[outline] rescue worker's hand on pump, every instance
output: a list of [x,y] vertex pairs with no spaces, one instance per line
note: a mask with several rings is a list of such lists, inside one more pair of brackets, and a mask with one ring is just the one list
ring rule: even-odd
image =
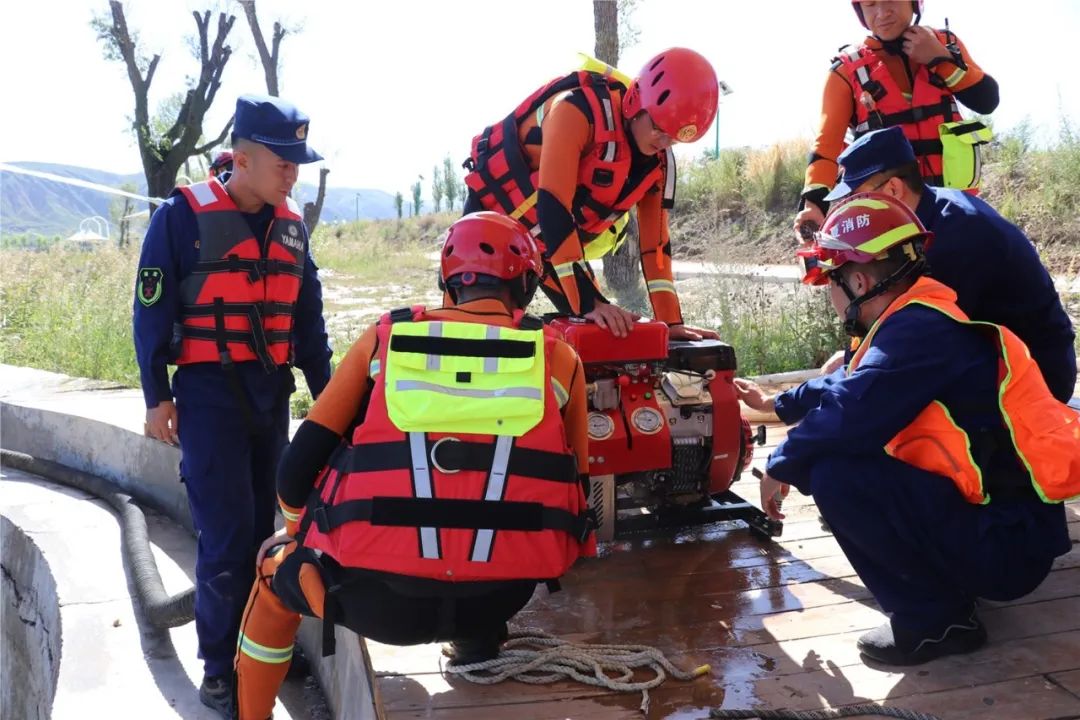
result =
[[766,394],[762,388],[754,382],[740,378],[735,378],[734,383],[737,394],[740,400],[749,407],[757,411],[765,413],[775,413],[775,396]]
[[813,202],[807,201],[804,209],[799,212],[796,216],[793,223],[793,231],[800,244],[808,244],[812,239],[803,235],[803,225],[812,225],[812,231],[816,231],[824,222],[824,214],[820,208]]
[[617,337],[625,337],[630,333],[633,323],[640,318],[640,315],[611,304],[597,302],[593,310],[583,316],[592,321],[602,328],[609,330]]
[[903,50],[908,57],[916,63],[925,65],[936,58],[951,59],[951,54],[935,35],[929,27],[914,25],[903,32]]
[[173,445],[178,445],[178,430],[177,411],[173,401],[160,401],[156,407],[147,409],[144,427],[144,434],[149,437]]
[[669,340],[682,340],[693,341],[705,339],[719,339],[719,335],[716,331],[679,324],[669,326]]
[[787,497],[790,490],[790,485],[781,482],[764,473],[761,477],[760,484],[761,508],[771,520],[783,520],[785,517],[780,508],[782,500]]

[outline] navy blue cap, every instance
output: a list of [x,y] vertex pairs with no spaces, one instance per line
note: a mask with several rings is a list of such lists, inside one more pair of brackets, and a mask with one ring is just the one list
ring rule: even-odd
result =
[[285,160],[299,164],[315,162],[324,158],[306,145],[309,117],[297,109],[293,104],[276,97],[261,95],[243,95],[238,98],[235,113],[233,135],[238,138],[244,138],[263,145]]
[[838,162],[843,172],[842,179],[825,198],[826,201],[833,201],[847,196],[870,177],[876,174],[916,162],[914,151],[900,127],[896,126],[870,132],[862,136],[845,149],[838,158]]

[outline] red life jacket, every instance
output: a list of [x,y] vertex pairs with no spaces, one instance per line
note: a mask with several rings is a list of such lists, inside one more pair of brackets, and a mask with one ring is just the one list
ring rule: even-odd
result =
[[[341,445],[322,471],[299,521],[303,545],[326,553],[343,566],[450,582],[556,579],[580,556],[596,553],[592,524],[574,454],[569,447],[550,373],[555,336],[544,328],[545,381],[543,417],[538,424],[519,437],[459,433],[403,432],[392,423],[385,394],[392,323],[426,320],[423,308],[405,308],[386,315],[378,323],[378,366],[364,416],[347,443]],[[470,345],[493,342],[426,336],[432,345],[407,352],[426,352],[429,359],[450,355],[490,356],[495,350]],[[540,329],[539,320],[518,314],[515,325],[524,329]]]
[[536,208],[536,194],[539,183],[539,171],[531,169],[520,143],[519,130],[522,123],[555,95],[571,91],[579,92],[587,102],[593,133],[593,144],[579,163],[578,186],[571,209],[579,229],[594,236],[608,229],[612,223],[640,201],[647,191],[660,183],[664,192],[664,207],[672,208],[675,188],[674,156],[669,150],[655,159],[655,165],[637,177],[630,177],[632,153],[622,114],[622,95],[627,89],[616,80],[598,73],[581,70],[551,81],[534,92],[500,123],[490,126],[473,139],[471,154],[465,165],[469,171],[464,181],[485,209],[505,214],[521,220],[536,238],[540,232]]
[[212,178],[205,182],[177,189],[187,198],[197,220],[199,258],[191,274],[180,282],[181,320],[174,325],[174,346],[180,345],[175,362],[179,365],[204,362],[230,363],[259,360],[268,372],[290,362],[293,313],[301,285],[307,248],[302,216],[291,198],[275,209],[266,237],[260,240],[254,236],[247,222],[221,183]]
[[[871,48],[864,44],[857,48],[847,50],[834,59],[833,67],[843,73],[851,87],[855,89],[854,118],[850,125],[855,138],[874,130],[899,125],[910,143],[919,162],[922,176],[929,185],[944,185],[941,143],[939,129],[940,124],[960,120],[961,116],[953,94],[941,79],[925,65],[918,65],[912,78],[911,98],[906,97],[884,63]],[[944,32],[934,31],[944,45],[950,41]],[[862,100],[873,100],[871,104]]]

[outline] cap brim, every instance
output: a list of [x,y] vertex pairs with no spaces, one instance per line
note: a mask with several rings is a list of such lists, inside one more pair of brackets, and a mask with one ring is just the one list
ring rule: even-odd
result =
[[841,181],[824,198],[825,201],[830,202],[841,199],[851,194],[854,190],[854,188],[846,182]]
[[284,160],[298,164],[305,164],[319,161],[324,158],[304,143],[300,143],[291,145],[279,145],[264,143],[262,144]]

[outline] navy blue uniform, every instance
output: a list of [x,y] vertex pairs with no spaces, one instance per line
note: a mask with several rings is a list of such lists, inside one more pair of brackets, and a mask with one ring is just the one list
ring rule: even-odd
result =
[[853,567],[884,610],[893,614],[893,623],[918,633],[939,633],[957,620],[969,618],[974,598],[1013,599],[1033,590],[1048,574],[1053,558],[1070,550],[1063,504],[1050,505],[1033,498],[1001,499],[984,506],[967,503],[952,481],[889,457],[882,448],[935,399],[970,413],[959,421],[966,429],[1002,422],[996,412],[998,356],[993,345],[977,330],[959,324],[933,309],[911,305],[896,312],[877,330],[871,345],[852,376],[846,377],[842,369],[776,397],[776,412],[785,423],[800,422],[770,457],[767,469],[771,476],[813,497]]
[[926,228],[936,235],[927,253],[931,276],[952,288],[958,295],[957,304],[973,319],[991,322],[1008,327],[1028,346],[1053,395],[1064,403],[1073,395],[1077,374],[1073,327],[1050,277],[1032,244],[1017,227],[1003,218],[987,203],[960,190],[927,186],[915,211]]
[[[198,540],[196,568],[196,627],[207,676],[231,675],[241,614],[254,578],[254,555],[261,542],[273,532],[276,463],[288,441],[289,395],[296,389],[290,368],[282,367],[268,374],[257,360],[234,365],[254,419],[254,428],[249,428],[232,385],[218,363],[185,364],[176,370],[170,390],[167,371],[174,324],[180,317],[180,281],[190,273],[198,259],[196,216],[185,198],[180,194],[167,200],[154,214],[143,244],[139,267],[160,269],[161,295],[148,306],[136,298],[134,305],[134,340],[147,408],[175,397],[181,453],[181,478],[185,482]],[[329,381],[331,352],[322,315],[321,283],[309,251],[295,308],[292,338],[295,364],[303,371],[312,394],[317,396]],[[264,237],[273,218],[273,206],[266,205],[260,212],[244,215],[255,237]]]

